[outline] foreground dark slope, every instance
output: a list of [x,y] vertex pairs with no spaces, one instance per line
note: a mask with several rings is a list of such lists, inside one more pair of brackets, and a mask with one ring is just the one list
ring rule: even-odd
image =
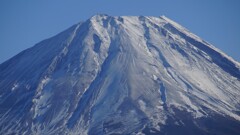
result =
[[106,134],[191,134],[197,135],[212,134],[222,135],[227,134],[240,134],[240,98],[240,64],[217,49],[166,17],[114,17],[103,15],[97,15],[82,23],[76,24],[67,30],[24,51],[0,65],[0,134],[89,134],[93,135]]

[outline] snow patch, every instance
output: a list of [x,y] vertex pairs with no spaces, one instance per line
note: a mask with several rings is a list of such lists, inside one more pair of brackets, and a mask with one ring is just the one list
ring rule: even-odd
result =
[[11,89],[11,91],[14,91],[19,87],[19,83],[14,83]]

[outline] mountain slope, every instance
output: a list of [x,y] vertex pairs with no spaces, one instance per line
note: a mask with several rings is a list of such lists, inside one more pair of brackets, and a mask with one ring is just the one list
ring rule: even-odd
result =
[[163,16],[159,18],[155,17],[130,17],[126,16],[118,17],[113,17],[105,15],[96,15],[86,21],[75,25],[65,31],[26,50],[0,65],[0,134],[97,134],[160,134],[239,134],[240,122],[240,98],[240,64],[214,47],[171,20]]

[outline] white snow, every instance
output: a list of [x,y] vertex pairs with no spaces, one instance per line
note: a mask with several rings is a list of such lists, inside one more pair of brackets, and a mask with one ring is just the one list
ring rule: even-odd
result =
[[11,89],[11,91],[15,91],[19,86],[19,84],[18,83],[14,83]]
[[[35,46],[28,50],[17,59],[14,68],[4,69],[0,73],[5,80],[0,81],[0,92],[0,103],[4,103],[4,101],[11,101],[7,107],[1,110],[0,121],[6,125],[0,132],[0,134],[9,133],[16,130],[15,134],[20,134],[22,125],[21,124],[22,118],[29,117],[24,127],[23,132],[37,134],[90,134],[94,132],[101,134],[105,131],[109,134],[119,133],[120,134],[129,134],[133,131],[139,135],[143,135],[142,130],[147,127],[153,128],[158,131],[161,131],[161,125],[167,124],[167,120],[169,116],[174,116],[176,112],[171,108],[174,107],[182,111],[186,111],[192,114],[193,118],[206,117],[210,116],[205,108],[222,116],[229,116],[239,121],[239,116],[235,111],[239,110],[240,98],[240,83],[239,79],[230,75],[214,62],[211,55],[191,44],[180,35],[176,34],[164,26],[169,23],[180,32],[221,54],[221,56],[239,68],[240,64],[214,47],[175,22],[165,17],[130,17],[132,16],[113,17],[105,15],[96,15],[85,22],[75,25],[66,31]],[[11,94],[17,93],[19,89],[17,100],[11,98]],[[185,124],[181,121],[174,124]],[[24,88],[24,92],[20,91]],[[20,100],[24,98],[24,102]]]

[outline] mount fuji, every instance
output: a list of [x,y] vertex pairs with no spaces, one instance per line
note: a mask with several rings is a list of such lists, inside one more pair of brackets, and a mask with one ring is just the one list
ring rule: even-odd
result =
[[141,16],[119,16],[95,15],[86,21],[76,24],[55,36],[40,42],[34,46],[23,51],[0,65],[0,134],[34,134],[51,135],[60,134],[97,135],[145,135],[163,134],[168,135],[240,135],[240,63],[236,61],[212,45],[203,40],[175,22],[164,16],[159,17]]

